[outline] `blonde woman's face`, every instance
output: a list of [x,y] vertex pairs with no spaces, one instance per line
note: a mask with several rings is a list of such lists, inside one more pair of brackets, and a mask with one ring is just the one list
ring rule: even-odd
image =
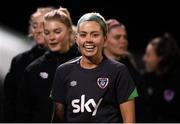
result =
[[48,20],[44,22],[44,34],[45,40],[50,51],[56,52],[63,53],[67,51],[69,47],[70,37],[71,37],[70,30],[62,23],[58,21],[54,20]]
[[32,16],[31,21],[31,29],[30,29],[34,39],[35,40],[37,44],[41,44],[41,45],[45,44],[43,33],[43,13],[42,15],[39,11],[38,13],[36,13]]
[[108,36],[106,44],[106,49],[112,54],[116,56],[120,56],[127,52],[128,46],[127,33],[125,29],[120,27],[119,25],[118,27],[112,28],[108,34]]

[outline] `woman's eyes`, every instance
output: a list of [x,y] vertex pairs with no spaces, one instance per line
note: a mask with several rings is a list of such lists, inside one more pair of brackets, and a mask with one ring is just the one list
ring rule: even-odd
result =
[[33,29],[36,29],[38,27],[37,23],[32,23],[31,25]]
[[46,35],[47,35],[51,32],[45,30],[44,33]]
[[87,35],[85,34],[80,34],[81,37],[85,37]]
[[[63,31],[58,30],[53,32],[56,34],[59,34]],[[49,35],[51,33],[48,31],[44,31],[44,32],[45,35]]]
[[58,31],[56,31],[54,32],[58,34],[62,32],[60,30],[56,30]]
[[93,37],[98,37],[100,35],[98,34],[93,34]]
[[47,35],[50,33],[45,31],[44,30],[44,34]]
[[[93,34],[90,36],[94,37],[98,37],[100,35],[98,34]],[[81,37],[86,37],[86,34],[80,34]]]

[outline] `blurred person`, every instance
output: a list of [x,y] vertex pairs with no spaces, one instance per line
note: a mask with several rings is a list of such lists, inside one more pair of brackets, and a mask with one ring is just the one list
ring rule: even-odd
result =
[[77,30],[77,26],[76,25],[72,25],[72,29],[73,31],[71,39],[71,43],[72,47],[73,45],[77,45],[76,42],[76,38]]
[[137,86],[140,82],[140,73],[138,72],[136,64],[134,58],[133,58],[131,53],[128,50],[128,38],[125,26],[121,23],[115,19],[109,19],[111,20],[107,20],[108,30],[107,40],[105,44],[104,51],[105,56],[110,59],[118,61],[126,65],[132,77],[136,84]]
[[167,33],[163,35],[155,38],[150,41],[147,46],[146,49],[143,59],[145,66],[145,72],[143,76],[143,80],[142,85],[140,89],[140,94],[142,102],[140,106],[144,106],[142,113],[142,117],[145,119],[141,121],[147,122],[166,123],[180,122],[180,115],[179,113],[180,109],[179,104],[180,106],[180,93],[179,89],[180,75],[180,50],[177,45],[175,40],[171,34]]
[[3,122],[3,82],[0,76],[0,123]]
[[11,122],[11,123],[15,121],[16,106],[17,100],[17,90],[18,86],[23,74],[25,67],[31,63],[31,62],[44,54],[46,50],[45,45],[43,34],[43,30],[42,25],[43,17],[45,14],[54,9],[51,7],[43,7],[41,8],[37,8],[36,12],[34,12],[31,16],[30,20],[29,33],[30,33],[29,36],[32,37],[36,44],[33,48],[20,54],[19,54],[12,59],[11,65],[10,69],[5,78],[4,83],[4,92],[5,96],[4,105],[4,122]]
[[[76,34],[77,30],[76,32],[77,28],[75,25],[72,25],[72,32],[73,30],[70,44],[71,46],[76,45],[75,42]],[[72,22],[71,16],[70,13],[67,8],[61,7],[60,6],[59,10],[65,13],[66,15],[67,13],[67,15],[71,21]]]
[[121,122],[123,118],[123,122],[135,122],[135,114],[134,99],[137,95],[136,89],[133,81],[126,68],[126,66],[115,61],[112,61],[103,56],[103,49],[107,36],[107,27],[106,23],[104,19],[100,14],[96,13],[87,13],[80,18],[77,25],[77,37],[76,41],[81,52],[82,56],[77,58],[62,65],[58,67],[54,81],[51,96],[55,103],[55,108],[57,116],[60,122]]
[[60,6],[59,10],[65,13],[72,23],[72,21],[70,13],[67,8],[61,7]]
[[61,64],[65,62],[78,56],[79,54],[78,50],[76,46],[71,46],[70,44],[72,29],[72,24],[71,20],[68,15],[59,9],[57,9],[46,14],[44,17],[43,25],[45,42],[46,42],[48,49],[48,51],[42,56],[34,61],[26,68],[23,76],[23,80],[20,85],[19,90],[18,97],[17,114],[17,118],[16,122],[37,123],[37,122],[46,123],[50,123],[52,119],[53,111],[53,102],[49,97],[51,90],[52,85],[55,72],[57,67]]

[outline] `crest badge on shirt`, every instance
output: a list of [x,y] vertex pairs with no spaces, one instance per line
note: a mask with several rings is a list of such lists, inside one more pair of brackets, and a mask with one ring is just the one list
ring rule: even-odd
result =
[[164,98],[166,102],[170,102],[174,99],[175,95],[175,91],[174,91],[170,89],[165,89],[164,92]]
[[48,73],[44,72],[40,72],[40,77],[43,79],[47,79],[48,77]]
[[102,89],[106,88],[108,86],[109,80],[108,78],[98,78],[97,81],[98,86]]

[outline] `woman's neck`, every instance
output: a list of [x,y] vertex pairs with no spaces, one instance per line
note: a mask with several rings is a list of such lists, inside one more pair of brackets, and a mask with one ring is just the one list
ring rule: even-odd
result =
[[63,48],[65,49],[63,49],[58,52],[59,54],[63,54],[67,53],[70,49],[70,45],[68,44]]
[[86,69],[91,69],[95,68],[102,62],[103,58],[102,54],[101,56],[90,58],[85,57],[83,56],[80,62],[81,67],[85,68]]
[[107,58],[111,60],[116,60],[118,61],[122,58],[120,56],[116,56],[110,53],[108,50],[104,49],[104,53]]

